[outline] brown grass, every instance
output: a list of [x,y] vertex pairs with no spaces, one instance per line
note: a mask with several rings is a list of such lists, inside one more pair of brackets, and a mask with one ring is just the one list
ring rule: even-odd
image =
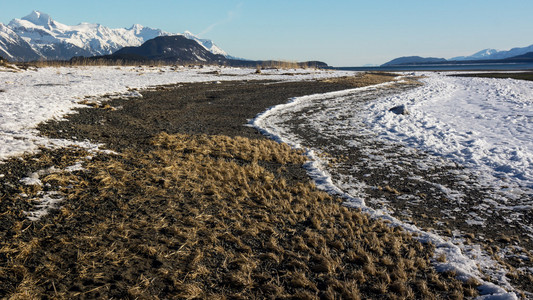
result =
[[340,200],[318,190],[309,182],[296,182],[288,180],[290,165],[301,165],[305,159],[301,153],[271,141],[219,136],[198,136],[161,134],[153,139],[155,149],[147,153],[131,152],[113,156],[101,154],[86,163],[86,172],[54,174],[42,179],[49,189],[60,190],[64,195],[63,207],[40,221],[34,223],[21,219],[5,230],[0,247],[0,297],[99,298],[245,298],[295,298],[369,299],[456,298],[472,291],[472,283],[465,285],[451,277],[438,274],[430,267],[429,260],[433,253],[431,245],[421,245],[408,234],[342,205]]
[[373,72],[369,73],[362,73],[355,76],[350,76],[324,79],[323,81],[326,82],[342,84],[347,84],[351,85],[355,87],[361,87],[378,84],[382,83],[389,82],[399,75],[398,74],[379,72]]
[[287,61],[281,60],[278,60],[274,61],[262,61],[260,65],[260,67],[264,68],[285,69],[306,69],[313,68],[313,66],[306,62]]
[[[0,58],[0,72],[19,72],[22,70],[14,64],[8,62]],[[5,91],[0,89],[0,92],[4,92]]]

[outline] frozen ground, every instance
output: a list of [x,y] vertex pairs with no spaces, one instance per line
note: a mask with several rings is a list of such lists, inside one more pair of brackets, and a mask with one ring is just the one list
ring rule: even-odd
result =
[[[520,249],[524,259],[523,263],[529,263],[532,228],[529,213],[532,203],[531,161],[533,153],[532,138],[533,86],[531,82],[508,80],[447,77],[429,72],[423,80],[424,86],[411,89],[402,84],[391,84],[298,98],[285,105],[275,107],[256,118],[254,125],[279,140],[297,147],[307,148],[312,161],[307,167],[321,188],[346,196],[349,205],[359,207],[375,216],[381,217],[419,234],[422,240],[431,241],[437,246],[437,255],[446,254],[446,263],[438,263],[441,268],[452,268],[463,274],[488,279],[508,289],[514,289],[506,275],[508,271],[488,255],[486,249],[492,239],[513,234],[519,240],[513,249]],[[435,227],[450,231],[447,237],[435,234],[435,230],[422,230],[415,226],[419,225]],[[405,105],[410,114],[398,115],[388,110],[399,105]],[[483,241],[483,245],[472,244],[469,239],[475,236],[476,241]],[[514,297],[514,294],[505,294],[501,297]],[[532,269],[522,268],[527,273]]]
[[[355,72],[308,70],[263,70],[262,74],[256,74],[254,69],[207,67],[203,68],[189,67],[102,67],[42,68],[23,71],[0,67],[0,161],[8,157],[31,151],[35,151],[39,145],[60,146],[73,143],[73,141],[50,140],[39,137],[34,129],[38,123],[55,118],[61,118],[66,114],[71,113],[74,108],[82,106],[79,102],[88,98],[98,99],[98,97],[108,94],[119,96],[141,96],[134,90],[159,85],[192,82],[225,81],[230,80],[305,80],[350,75]],[[96,147],[80,140],[78,144],[87,147]]]
[[[533,82],[508,79],[498,79],[451,77],[428,73],[423,80],[424,86],[408,93],[383,98],[367,106],[364,122],[369,130],[375,132],[379,138],[396,142],[401,142],[409,146],[440,155],[475,170],[486,185],[496,188],[496,192],[508,199],[515,200],[510,203],[502,198],[499,209],[504,209],[521,211],[533,209]],[[406,105],[411,114],[398,116],[387,110],[396,105]]]
[[[512,288],[505,276],[506,272],[477,245],[467,244],[462,237],[466,229],[456,224],[466,224],[483,232],[488,225],[492,230],[507,227],[531,234],[531,218],[527,213],[531,206],[531,107],[531,83],[465,78],[450,78],[428,73],[423,86],[410,91],[401,85],[387,85],[298,98],[288,104],[273,108],[255,120],[255,125],[290,144],[310,148],[309,154],[314,160],[307,166],[321,187],[346,196],[352,206],[356,206],[419,234],[423,240],[437,244],[437,253],[447,255],[447,262],[438,264],[440,268],[455,268],[460,276],[491,277],[493,281],[506,288]],[[131,67],[85,67],[81,68],[46,68],[17,72],[0,70],[0,160],[29,151],[35,151],[39,145],[58,146],[75,143],[71,141],[44,139],[33,129],[38,123],[70,113],[84,100],[96,101],[104,94],[138,97],[136,89],[165,84],[233,80],[302,80],[354,74],[349,72],[266,70],[259,75],[252,69],[217,68]],[[457,228],[452,237],[445,238],[432,232],[424,232],[406,220],[423,207],[431,207],[443,226]],[[407,178],[406,186],[414,185],[409,193],[401,191],[394,201],[385,197],[373,197],[373,190],[385,188]],[[397,104],[407,105],[410,115],[395,115],[387,110]],[[500,288],[486,282],[484,293],[502,293]],[[449,203],[442,208],[439,203],[428,205],[427,198],[443,199]],[[342,160],[332,160],[326,153],[343,154]],[[513,298],[513,294],[503,294],[502,297]],[[84,146],[98,146],[79,141]],[[51,203],[57,199],[49,195]],[[451,174],[454,180],[448,183]]]

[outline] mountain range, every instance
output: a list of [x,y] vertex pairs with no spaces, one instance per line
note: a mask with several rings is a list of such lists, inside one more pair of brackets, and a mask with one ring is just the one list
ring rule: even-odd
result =
[[184,35],[176,35],[172,36],[160,36],[149,40],[138,46],[125,47],[109,55],[86,57],[73,57],[70,61],[83,63],[89,61],[97,61],[104,64],[108,63],[113,64],[118,62],[131,64],[160,62],[186,64],[190,63],[213,64],[240,67],[247,67],[252,68],[260,66],[263,67],[276,67],[289,65],[302,68],[310,67],[315,68],[327,68],[328,64],[318,61],[310,61],[286,64],[287,62],[268,60],[249,60],[234,58],[228,55],[216,54],[207,50],[205,46],[201,45],[196,41],[188,38]]
[[454,57],[450,59],[454,61],[469,60],[475,60],[498,59],[504,59],[513,57],[525,54],[533,51],[533,45],[529,45],[531,46],[513,48],[509,50],[501,51],[494,49],[485,49],[475,53],[469,56],[464,56]]
[[123,28],[113,29],[99,24],[83,23],[72,26],[59,23],[46,14],[38,11],[34,11],[21,19],[14,19],[7,25],[0,23],[0,56],[12,61],[57,60],[68,60],[74,57],[84,56],[85,57],[109,55],[125,47],[131,47],[140,46],[147,41],[160,36],[180,36],[196,42],[206,50],[215,55],[227,56],[226,52],[214,44],[211,40],[201,39],[187,31],[181,34],[173,34],[159,29],[155,29],[136,24],[129,28]]
[[[42,60],[69,60],[75,57],[96,57],[108,59],[163,60],[169,61],[223,63],[231,65],[239,65],[252,66],[265,61],[249,61],[232,57],[210,40],[202,39],[187,31],[183,33],[172,33],[135,24],[129,28],[110,28],[103,25],[83,22],[76,25],[67,25],[57,22],[47,14],[38,11],[34,11],[20,19],[14,18],[7,25],[0,23],[0,56],[10,61],[20,62]],[[468,56],[460,56],[447,59],[441,58],[412,56],[396,58],[381,66],[403,65],[476,63],[497,62],[503,63],[521,61],[532,61],[533,44],[529,46],[502,51],[491,49],[485,49]],[[322,66],[327,64],[320,62],[310,62],[311,65]],[[163,39],[159,37],[170,37]]]
[[533,61],[531,58],[533,54],[533,45],[530,46],[513,48],[509,50],[501,51],[493,49],[485,49],[468,56],[459,56],[448,59],[431,57],[409,56],[396,58],[382,65],[382,66],[403,65],[439,64],[458,64],[481,63],[512,63],[522,61]]

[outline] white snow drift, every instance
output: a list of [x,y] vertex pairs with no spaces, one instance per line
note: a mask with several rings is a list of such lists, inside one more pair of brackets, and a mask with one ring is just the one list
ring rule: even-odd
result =
[[[376,133],[379,137],[444,156],[477,171],[486,184],[513,198],[530,195],[533,191],[533,82],[508,79],[473,78],[444,76],[433,73],[425,73],[424,86],[410,92],[385,98],[369,104],[366,109],[365,120],[370,130]],[[387,110],[397,105],[407,105],[410,115],[396,115]],[[533,203],[520,203],[532,207]]]

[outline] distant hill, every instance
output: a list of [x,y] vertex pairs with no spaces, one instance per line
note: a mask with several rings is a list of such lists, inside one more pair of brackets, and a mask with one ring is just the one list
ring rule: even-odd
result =
[[382,65],[382,66],[401,65],[408,65],[427,64],[443,62],[446,62],[447,60],[443,58],[426,57],[414,56],[408,56],[406,57],[402,57],[394,59]]
[[533,62],[533,51],[520,55],[506,58],[502,59],[486,59],[464,60],[447,60],[443,58],[433,58],[431,57],[427,58],[415,56],[406,57],[402,57],[389,61],[381,66],[409,66],[433,64],[446,64],[450,65],[459,64],[463,65],[468,64],[492,64],[499,63],[501,64],[512,63]]
[[217,63],[221,63],[226,60],[224,56],[219,54],[214,54],[203,47],[197,42],[182,36],[161,36],[147,41],[140,46],[136,47],[125,47],[115,52],[111,57],[116,56],[122,56],[126,55],[142,57],[149,60],[179,62],[194,62]]

